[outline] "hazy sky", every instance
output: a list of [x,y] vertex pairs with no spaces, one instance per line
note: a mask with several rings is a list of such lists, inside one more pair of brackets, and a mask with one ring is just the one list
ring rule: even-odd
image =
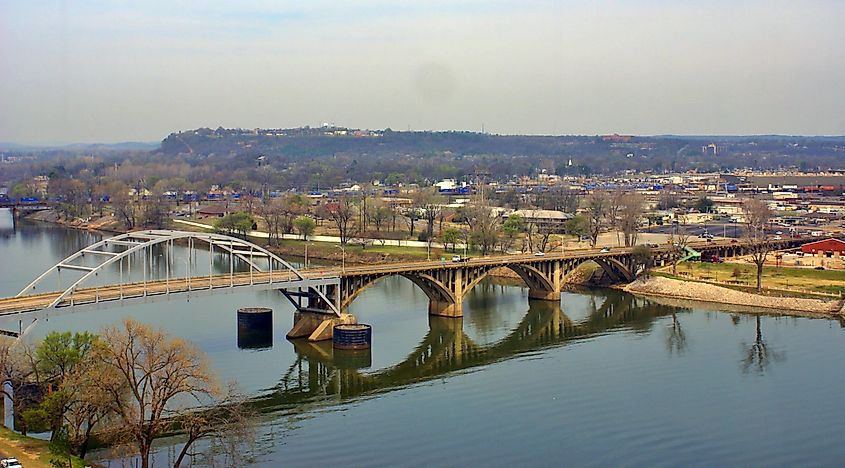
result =
[[481,130],[499,133],[566,134],[628,133],[643,134],[748,134],[752,133],[845,134],[845,1],[642,0],[500,1],[495,0],[381,1],[178,1],[70,1],[0,0],[0,140],[26,143],[158,141],[172,131],[200,127],[286,127],[327,123],[364,128]]

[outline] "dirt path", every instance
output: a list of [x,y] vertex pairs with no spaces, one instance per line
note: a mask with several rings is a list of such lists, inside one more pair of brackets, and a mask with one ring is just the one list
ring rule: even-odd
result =
[[13,457],[18,459],[24,467],[47,468],[51,466],[48,461],[50,457],[46,442],[34,439],[24,438],[13,433],[7,429],[4,428],[0,430],[0,458],[4,458]]

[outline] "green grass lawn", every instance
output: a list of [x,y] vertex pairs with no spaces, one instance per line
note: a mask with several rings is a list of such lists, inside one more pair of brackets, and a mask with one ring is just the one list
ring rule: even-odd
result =
[[[768,265],[764,267],[762,282],[764,288],[795,289],[828,293],[834,293],[845,292],[845,271],[829,270],[817,270],[810,268],[778,267]],[[692,262],[685,262],[678,265],[677,271],[680,276],[688,276],[701,279],[734,282],[744,285],[756,286],[756,266],[752,264]],[[671,271],[671,268],[664,268],[663,271]]]

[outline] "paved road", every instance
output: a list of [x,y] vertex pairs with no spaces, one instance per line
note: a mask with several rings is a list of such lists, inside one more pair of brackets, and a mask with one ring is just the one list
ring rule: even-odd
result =
[[739,238],[743,236],[745,231],[744,226],[739,223],[708,223],[699,225],[688,225],[684,227],[680,227],[676,225],[671,225],[653,226],[648,228],[643,232],[654,233],[659,233],[670,234],[685,228],[688,233],[694,236],[699,236],[708,233],[716,237],[735,238]]

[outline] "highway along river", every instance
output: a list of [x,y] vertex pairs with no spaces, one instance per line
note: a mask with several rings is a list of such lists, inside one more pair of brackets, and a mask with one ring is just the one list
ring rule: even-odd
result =
[[[527,300],[527,288],[484,281],[465,299],[463,320],[428,319],[426,296],[408,280],[390,277],[362,293],[349,310],[374,328],[372,353],[340,354],[327,345],[289,342],[283,337],[292,324],[292,307],[278,292],[245,293],[86,311],[52,318],[33,327],[32,340],[55,330],[96,330],[129,315],[192,341],[207,354],[221,381],[233,380],[264,409],[253,454],[255,466],[362,466],[761,465],[838,465],[845,456],[845,409],[841,403],[845,380],[845,331],[839,321],[727,313],[693,304],[683,307],[666,306],[608,289],[564,293],[559,305]],[[20,223],[14,229],[8,212],[0,211],[0,295],[12,296],[44,270],[75,251],[99,239],[101,235],[45,225]],[[238,341],[236,309],[248,306],[266,306],[274,309],[272,338]],[[174,439],[164,439],[156,451],[156,466],[172,463]],[[112,457],[106,450],[93,455],[104,461]]]

